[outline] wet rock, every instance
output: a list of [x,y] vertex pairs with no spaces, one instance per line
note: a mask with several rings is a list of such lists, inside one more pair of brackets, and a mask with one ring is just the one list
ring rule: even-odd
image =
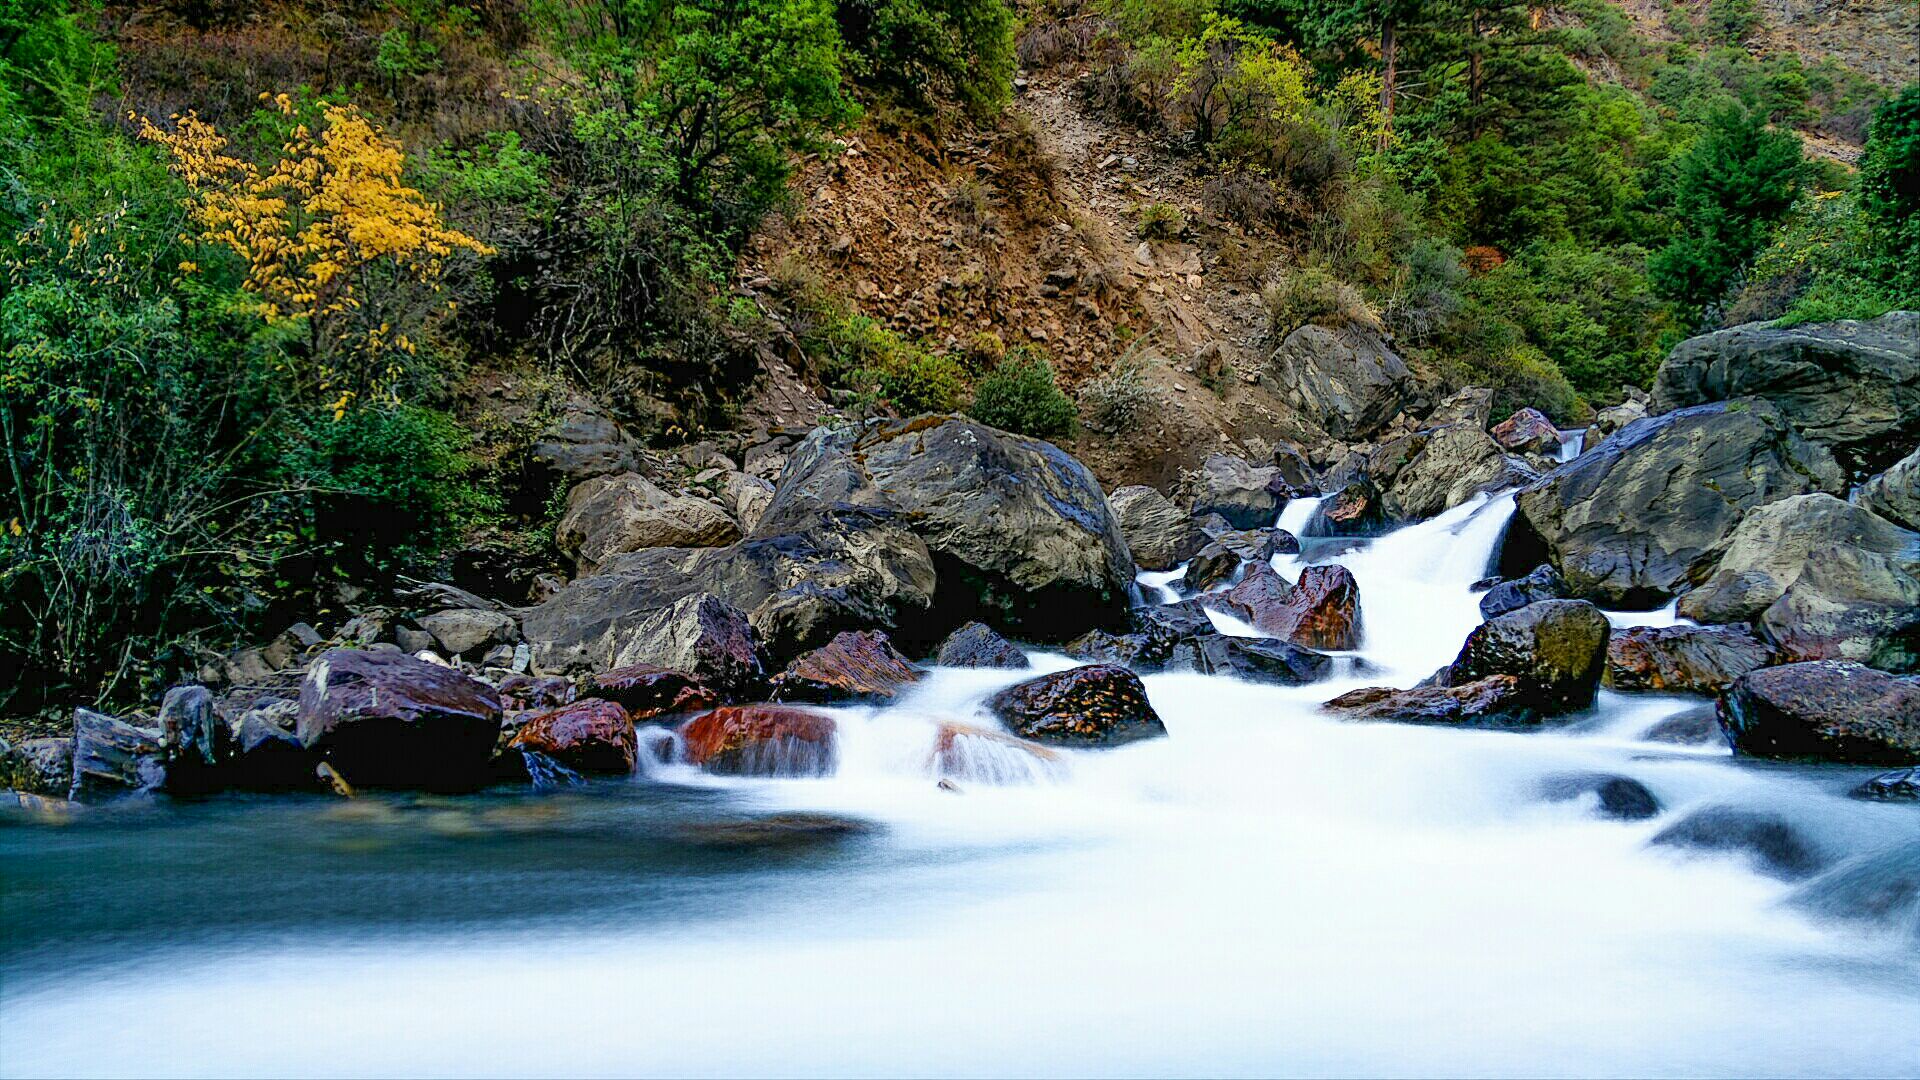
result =
[[840,844],[879,833],[879,827],[870,822],[827,814],[796,812],[778,814],[738,821],[696,823],[678,831],[681,838],[709,847],[772,852],[809,849]]
[[1265,634],[1313,649],[1352,650],[1359,646],[1361,631],[1358,586],[1350,571],[1336,564],[1314,564],[1303,569],[1299,581],[1290,586],[1265,564],[1255,564],[1236,587],[1202,598],[1204,604],[1244,620]]
[[1597,798],[1600,816],[1618,820],[1644,820],[1657,816],[1661,809],[1658,801],[1645,785],[1630,778],[1602,773],[1581,773],[1546,777],[1540,782],[1541,797],[1553,802],[1564,802],[1591,794]]
[[1232,580],[1247,566],[1268,564],[1275,555],[1299,551],[1299,541],[1286,531],[1275,529],[1231,530],[1221,532],[1190,559],[1182,579],[1184,587],[1193,592],[1201,592],[1215,585]]
[[987,709],[1019,736],[1045,744],[1090,747],[1108,747],[1166,735],[1164,724],[1153,709],[1137,674],[1115,665],[1088,665],[1022,682],[997,692],[986,703]]
[[55,797],[64,800],[72,787],[73,777],[74,738],[42,737],[26,739],[13,746],[0,740],[0,787],[29,794]]
[[1290,332],[1271,360],[1270,367],[1282,394],[1320,428],[1339,440],[1367,439],[1379,431],[1399,412],[1413,389],[1413,375],[1375,331],[1355,326],[1334,329],[1310,324]]
[[1920,312],[1893,312],[1871,321],[1840,321],[1783,328],[1764,323],[1752,323],[1688,339],[1676,347],[1662,365],[1655,379],[1653,408],[1657,412],[1754,394],[1773,402],[1805,437],[1830,448],[1858,476],[1882,469],[1920,441]]
[[1710,694],[1718,693],[1742,675],[1775,662],[1774,649],[1743,626],[1678,626],[1666,628],[1637,627],[1613,632],[1609,641],[1604,685],[1623,691],[1665,691]]
[[1304,685],[1322,680],[1331,674],[1334,659],[1320,652],[1284,641],[1242,638],[1218,634],[1206,634],[1182,641],[1186,648],[1171,651],[1188,657],[1193,667],[1204,674],[1228,676],[1252,682],[1285,685]]
[[1725,806],[1711,806],[1696,810],[1654,836],[1649,844],[1703,851],[1745,854],[1760,872],[1789,881],[1810,876],[1831,863],[1831,857],[1784,818],[1768,812]]
[[1583,601],[1552,600],[1539,602],[1484,622],[1469,635],[1457,657],[1441,676],[1442,685],[1461,686],[1498,674],[1518,677],[1527,696],[1545,717],[1586,708],[1591,704],[1604,667],[1611,625],[1596,606]]
[[1380,493],[1372,481],[1364,477],[1358,477],[1336,490],[1317,506],[1304,531],[1306,536],[1369,537],[1392,530],[1394,523],[1385,510]]
[[1082,662],[1118,665],[1137,671],[1158,671],[1165,663],[1172,643],[1155,635],[1144,633],[1115,634],[1105,630],[1095,630],[1068,643],[1062,650],[1069,656]]
[[1499,582],[1491,587],[1482,597],[1479,606],[1483,619],[1491,619],[1542,600],[1561,599],[1567,597],[1567,583],[1551,565],[1542,564],[1523,577]]
[[769,776],[820,776],[832,773],[837,761],[836,726],[832,718],[812,710],[790,705],[750,705],[723,707],[685,722],[680,731],[685,761],[707,771],[722,774]]
[[1861,764],[1904,765],[1920,759],[1920,678],[1901,677],[1845,661],[1814,661],[1759,669],[1737,678],[1720,701],[1720,719],[1738,751],[1756,756],[1782,758],[1813,758]]
[[1546,415],[1533,408],[1522,408],[1494,427],[1490,433],[1493,440],[1502,448],[1513,453],[1556,454],[1560,445],[1560,435],[1558,429]]
[[713,503],[688,496],[671,495],[638,474],[632,472],[589,480],[570,491],[565,511],[557,527],[555,541],[561,551],[575,558],[582,573],[590,573],[614,555],[650,548],[689,548],[716,547],[733,543],[741,536],[739,524]]
[[1689,587],[1691,571],[1754,507],[1813,490],[1839,491],[1842,479],[1830,456],[1795,433],[1776,407],[1756,398],[1688,408],[1633,423],[1592,450],[1524,489],[1517,497],[1515,517],[1503,545],[1502,566],[1530,566],[1544,560],[1556,566],[1574,594],[1612,608],[1653,609]]
[[504,713],[515,713],[535,709],[549,708],[570,703],[577,697],[577,691],[573,681],[557,676],[533,676],[516,672],[501,679],[497,685]]
[[1030,666],[1030,660],[1022,650],[984,624],[973,621],[954,631],[940,646],[935,661],[938,666],[949,667],[1023,669]]
[[143,728],[113,717],[77,707],[74,714],[75,730],[72,755],[72,785],[67,798],[83,802],[158,788],[165,779],[164,760],[158,731]]
[[840,633],[829,644],[798,657],[772,681],[773,699],[786,702],[890,701],[921,678],[921,674],[881,631]]
[[605,699],[590,698],[523,716],[520,727],[508,745],[510,749],[540,753],[575,772],[625,775],[634,772],[637,754],[637,736],[633,718],[617,703]]
[[1369,470],[1373,480],[1385,489],[1381,504],[1384,515],[1398,522],[1422,521],[1469,500],[1477,493],[1513,487],[1538,478],[1524,463],[1511,459],[1483,429],[1469,424],[1458,424],[1427,433],[1418,451],[1388,478],[1383,471]]
[[1908,842],[1851,858],[1796,888],[1787,902],[1822,918],[1835,918],[1882,925],[1905,931],[1910,939],[1920,930],[1920,843]]
[[449,656],[464,656],[493,645],[512,642],[517,635],[517,627],[512,617],[498,611],[478,609],[448,609],[419,618],[420,627],[432,637]]
[[768,661],[756,629],[741,610],[710,594],[703,593],[681,598],[669,607],[643,619],[616,636],[617,648],[610,659],[612,668],[646,665],[693,674],[725,695],[751,694],[765,682]]
[[1349,692],[1324,703],[1321,708],[1344,719],[1473,725],[1506,725],[1535,723],[1540,717],[1532,696],[1517,677],[1509,675],[1496,675],[1471,682],[1448,686],[1421,686],[1406,690],[1389,687],[1366,687]]
[[1194,519],[1216,513],[1236,528],[1243,529],[1271,526],[1292,492],[1275,467],[1256,467],[1240,457],[1215,453],[1209,455],[1198,470],[1186,475],[1184,484],[1189,496],[1189,508]]
[[1641,740],[1680,745],[1730,745],[1718,719],[1717,705],[1708,704],[1680,712],[1654,724],[1640,735]]
[[1856,505],[1875,514],[1904,529],[1920,531],[1920,449],[1866,481],[1851,498]]
[[941,779],[998,785],[1031,783],[1058,777],[1064,773],[1064,764],[1056,752],[1037,743],[1011,737],[1002,733],[954,723],[944,723],[938,728],[934,747],[929,756],[928,771]]
[[315,769],[323,762],[320,754],[305,747],[293,730],[298,710],[296,702],[282,702],[247,711],[233,728],[233,755],[223,774],[228,787],[249,791],[272,792],[311,790],[319,786]]
[[1144,570],[1168,570],[1192,557],[1207,541],[1190,516],[1153,488],[1144,486],[1130,486],[1118,489],[1108,496],[1108,501],[1136,564]]
[[496,689],[453,670],[394,653],[334,649],[314,661],[301,685],[296,733],[305,748],[319,752],[354,786],[445,789],[468,788],[482,781],[501,729],[501,710]]
[[636,664],[603,672],[583,679],[578,690],[581,696],[609,700],[621,705],[635,721],[644,721],[671,714],[711,708],[722,703],[722,695],[697,676],[686,672],[643,664]]
[[1853,797],[1866,800],[1907,802],[1920,801],[1920,765],[1886,772],[1867,780],[1850,792]]
[[1822,492],[1786,499],[1752,510],[1719,548],[1717,569],[1679,602],[1679,613],[1701,623],[1755,622],[1788,659],[1847,659],[1892,671],[1920,671],[1920,533],[1904,530],[1859,507]]

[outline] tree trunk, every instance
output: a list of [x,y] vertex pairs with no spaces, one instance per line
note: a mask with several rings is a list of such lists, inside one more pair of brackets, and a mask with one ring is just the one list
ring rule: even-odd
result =
[[1381,140],[1381,149],[1385,150],[1391,135],[1394,112],[1394,95],[1396,75],[1397,45],[1395,34],[1395,21],[1391,16],[1382,21],[1381,40],[1381,52],[1384,66],[1381,93],[1381,107],[1383,120]]

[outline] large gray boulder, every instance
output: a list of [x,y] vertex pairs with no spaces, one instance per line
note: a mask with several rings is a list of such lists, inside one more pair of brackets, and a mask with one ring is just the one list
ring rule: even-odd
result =
[[1678,603],[1680,614],[1703,623],[1755,622],[1789,660],[1845,659],[1892,671],[1920,670],[1920,533],[1904,530],[1862,508],[1821,492],[1778,501],[1751,511],[1722,545],[1716,571]]
[[1852,502],[1903,528],[1920,530],[1920,448],[1864,483],[1854,494]]
[[1207,538],[1194,523],[1191,517],[1155,489],[1142,485],[1118,488],[1108,496],[1108,504],[1125,537],[1129,549],[1136,564],[1146,570],[1167,570],[1189,559],[1206,544]]
[[610,651],[603,668],[622,669],[640,665],[687,673],[728,694],[743,695],[757,690],[770,672],[758,633],[744,612],[709,593],[699,593],[680,598],[668,607],[612,627],[605,637]]
[[72,782],[68,797],[78,802],[158,789],[164,783],[166,768],[160,732],[84,708],[74,709],[74,735],[71,754]]
[[1183,478],[1192,518],[1197,519],[1217,513],[1237,530],[1273,526],[1280,510],[1291,496],[1291,489],[1275,466],[1255,466],[1236,456],[1214,453],[1206,458],[1199,469],[1190,472]]
[[635,472],[592,478],[569,492],[566,509],[556,529],[556,543],[562,552],[574,557],[582,573],[590,573],[612,556],[641,549],[661,547],[714,547],[732,543],[742,536],[738,524],[717,506],[705,500],[669,494]]
[[1752,395],[1770,399],[1807,438],[1830,448],[1848,468],[1860,476],[1883,468],[1920,441],[1920,311],[1893,312],[1870,321],[1843,321],[1779,328],[1763,323],[1748,324],[1688,339],[1676,347],[1658,371],[1654,390],[1655,412]]
[[1899,676],[1845,661],[1817,661],[1763,668],[1738,678],[1721,700],[1719,718],[1738,751],[1756,756],[1789,758],[1812,757],[1862,764],[1908,764],[1920,760],[1920,679]]
[[1397,470],[1382,495],[1383,510],[1392,518],[1404,522],[1425,520],[1466,501],[1480,491],[1511,487],[1537,479],[1538,474],[1524,463],[1507,455],[1490,434],[1474,423],[1458,423],[1430,432],[1413,457]]
[[1270,361],[1282,393],[1311,420],[1333,437],[1342,440],[1365,439],[1375,434],[1399,413],[1414,385],[1410,370],[1373,330],[1352,326],[1335,329],[1309,324],[1291,332]]
[[1563,575],[1572,594],[1608,607],[1651,609],[1687,589],[1690,573],[1752,508],[1799,494],[1842,491],[1843,479],[1830,454],[1795,433],[1779,410],[1763,400],[1750,398],[1697,406],[1637,421],[1520,492],[1501,563],[1517,569],[1548,561]]

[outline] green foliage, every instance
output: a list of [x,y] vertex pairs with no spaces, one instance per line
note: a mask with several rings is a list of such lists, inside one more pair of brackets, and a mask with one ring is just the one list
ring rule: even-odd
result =
[[1177,207],[1165,202],[1151,202],[1138,208],[1135,224],[1136,230],[1143,239],[1156,240],[1169,240],[1178,238],[1188,227],[1187,215]]
[[1015,349],[978,383],[969,414],[981,422],[1001,429],[1044,439],[1059,439],[1071,435],[1075,426],[1075,409],[1073,403],[1057,385],[1052,368],[1044,356],[1024,349]]
[[1378,326],[1379,321],[1358,289],[1319,266],[1307,266],[1284,271],[1262,288],[1261,297],[1267,317],[1269,337],[1278,342],[1302,326],[1312,323],[1338,328],[1350,325]]
[[1910,297],[1920,294],[1920,84],[1912,84],[1878,109],[1874,117],[1860,165],[1858,189],[1859,206],[1874,256],[1882,265],[1884,279]]
[[1510,320],[1525,342],[1556,363],[1577,392],[1597,400],[1608,400],[1623,386],[1648,387],[1662,357],[1664,340],[1672,329],[1663,304],[1650,291],[1644,268],[1645,252],[1633,245],[1593,250],[1569,241],[1535,245],[1471,282],[1470,291],[1477,318]]
[[1009,100],[1014,66],[1013,15],[1004,0],[843,0],[836,7],[837,25],[851,55],[851,66],[863,83],[884,89],[923,108],[944,96],[956,99],[980,115],[996,111]]

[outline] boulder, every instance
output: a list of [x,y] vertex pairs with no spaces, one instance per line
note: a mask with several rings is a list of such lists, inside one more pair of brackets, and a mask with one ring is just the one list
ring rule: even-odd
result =
[[850,631],[839,634],[826,645],[795,658],[772,682],[773,699],[784,702],[890,701],[921,678],[921,674],[882,632]]
[[1187,492],[1192,518],[1217,513],[1235,528],[1249,529],[1272,526],[1292,490],[1274,466],[1256,467],[1242,458],[1214,452],[1206,458],[1199,469],[1185,475],[1183,485]]
[[1442,401],[1425,420],[1430,427],[1441,427],[1457,423],[1467,423],[1485,432],[1489,424],[1494,394],[1492,389],[1487,387],[1467,387],[1456,391]]
[[619,704],[605,699],[591,698],[525,715],[508,746],[514,750],[538,753],[575,772],[625,775],[634,772],[637,756],[637,736],[633,718]]
[[1679,601],[1679,613],[1701,623],[1755,622],[1788,660],[1848,659],[1893,671],[1920,671],[1920,533],[1904,530],[1859,507],[1821,492],[1778,501],[1751,511],[1717,550],[1715,571]]
[[635,664],[596,674],[580,681],[579,690],[580,697],[602,699],[618,703],[634,721],[644,721],[681,712],[709,709],[721,703],[721,695],[698,676],[681,671],[645,664]]
[[1127,669],[1111,665],[1089,665],[1028,680],[1002,690],[987,699],[986,708],[1017,735],[1040,743],[1087,747],[1108,747],[1166,735],[1165,726],[1151,705],[1139,677]]
[[1025,669],[1032,663],[1022,650],[984,624],[972,621],[955,631],[940,645],[934,663],[939,666],[950,667],[1011,669]]
[[1603,682],[1610,688],[1623,691],[1658,691],[1717,694],[1741,675],[1776,662],[1773,648],[1746,628],[1735,626],[1677,626],[1662,628],[1637,627],[1612,632],[1607,651],[1607,664]]
[[1344,719],[1474,725],[1503,725],[1531,723],[1540,718],[1531,696],[1518,678],[1508,675],[1496,675],[1468,683],[1446,686],[1421,686],[1406,690],[1389,687],[1366,687],[1343,694],[1323,704],[1322,709]]
[[1334,329],[1310,324],[1289,333],[1270,361],[1279,391],[1310,420],[1336,439],[1351,440],[1370,438],[1400,412],[1413,388],[1413,376],[1404,363],[1373,330],[1356,326]]
[[216,771],[232,755],[231,730],[226,720],[219,715],[214,696],[208,688],[197,684],[172,687],[164,696],[158,718],[161,749],[165,764],[167,790],[172,793],[201,793],[216,790],[222,785]]
[[1084,663],[1112,664],[1138,671],[1156,671],[1164,666],[1171,648],[1171,642],[1152,634],[1136,632],[1124,634],[1116,634],[1103,630],[1094,630],[1066,644],[1062,650],[1067,655]]
[[74,714],[75,731],[72,750],[72,784],[67,798],[82,802],[156,789],[165,781],[165,770],[159,732],[83,708],[76,708]]
[[1541,781],[1539,788],[1541,796],[1550,802],[1565,802],[1591,794],[1596,798],[1600,815],[1615,820],[1644,820],[1657,816],[1661,810],[1659,802],[1645,785],[1628,777],[1598,773],[1579,773],[1548,776]]
[[1499,446],[1509,452],[1556,455],[1560,447],[1561,439],[1558,429],[1546,415],[1531,407],[1518,410],[1507,419],[1492,428],[1491,437]]
[[1170,652],[1172,658],[1185,661],[1200,673],[1226,676],[1250,682],[1283,685],[1304,685],[1322,680],[1331,674],[1334,659],[1320,652],[1284,641],[1237,637],[1209,632],[1182,639]]
[[1182,578],[1182,583],[1190,592],[1201,592],[1217,584],[1233,580],[1244,566],[1268,564],[1275,555],[1297,553],[1300,549],[1298,539],[1284,530],[1267,528],[1246,530],[1227,530],[1219,533],[1188,561],[1188,567]]
[[1206,595],[1202,603],[1248,622],[1264,634],[1313,649],[1350,650],[1359,647],[1361,628],[1358,586],[1350,571],[1334,563],[1305,566],[1297,583],[1289,587],[1281,577],[1264,564],[1255,564],[1239,584],[1224,592]]
[[1647,406],[1640,401],[1629,399],[1621,404],[1600,410],[1582,435],[1581,454],[1591,450],[1603,442],[1609,436],[1630,424],[1649,415]]
[[1304,529],[1304,534],[1311,537],[1365,537],[1376,536],[1391,530],[1395,524],[1386,512],[1380,491],[1370,479],[1361,475],[1333,492],[1317,506]]
[[1206,543],[1207,539],[1194,524],[1190,516],[1153,488],[1144,486],[1130,486],[1117,489],[1107,499],[1136,564],[1144,570],[1166,570],[1186,561]]
[[1865,482],[1851,497],[1855,504],[1905,529],[1920,531],[1920,450],[1916,450]]
[[1289,445],[1274,447],[1270,458],[1276,471],[1276,476],[1295,497],[1317,493],[1319,489],[1319,475],[1306,456],[1296,447]]
[[1660,606],[1687,587],[1689,571],[1755,507],[1794,495],[1841,489],[1842,479],[1830,456],[1795,433],[1776,408],[1756,398],[1687,408],[1633,423],[1594,449],[1525,488],[1517,497],[1515,517],[1503,544],[1502,565],[1524,567],[1548,560],[1564,576],[1573,594],[1614,608],[1649,609]]
[[1920,766],[1889,771],[1870,778],[1848,793],[1855,798],[1877,801],[1913,802],[1920,801]]
[[559,421],[544,431],[529,450],[529,458],[540,473],[536,487],[549,488],[557,482],[576,484],[599,476],[630,471],[637,462],[634,446],[613,420],[596,409],[580,407],[568,410]]
[[1011,737],[1003,733],[955,723],[943,723],[937,730],[934,747],[928,758],[928,771],[934,776],[949,780],[1000,785],[1035,782],[1061,776],[1065,767],[1057,752],[1037,743]]
[[517,635],[517,627],[513,617],[498,611],[479,609],[450,609],[423,616],[418,620],[422,629],[431,636],[449,656],[459,656],[475,653],[495,644],[511,643]]
[[534,709],[549,708],[571,703],[579,694],[574,682],[559,676],[533,676],[515,672],[499,680],[497,686],[504,713],[516,713]]
[[1699,808],[1652,837],[1650,845],[1745,855],[1759,872],[1786,880],[1805,878],[1830,865],[1834,858],[1784,818],[1771,812],[1718,805]]
[[283,701],[245,711],[234,728],[232,757],[223,774],[227,787],[250,791],[271,792],[310,790],[320,786],[315,772],[323,759],[322,755],[304,746],[293,729],[299,712],[297,702]]
[[638,474],[630,472],[588,480],[569,492],[565,511],[556,529],[556,543],[563,553],[575,558],[581,573],[590,573],[614,555],[650,548],[690,548],[723,546],[741,538],[739,525],[717,506],[702,499],[671,495]]
[[440,789],[469,787],[482,781],[501,730],[501,709],[495,688],[451,669],[392,652],[334,649],[323,654],[310,665],[300,688],[296,733],[303,747],[323,754],[338,774],[355,786]]
[[831,773],[837,763],[836,724],[830,716],[797,706],[760,704],[723,707],[687,721],[679,730],[685,761],[706,771],[721,774],[795,777],[820,776]]
[[14,746],[0,740],[0,788],[36,795],[66,798],[71,789],[74,777],[73,763],[75,740],[71,737],[59,738],[44,737],[26,739]]
[[1679,745],[1706,745],[1731,746],[1719,723],[1717,705],[1709,703],[1677,713],[1652,725],[1639,736],[1642,740]]
[[609,662],[617,669],[641,665],[665,668],[693,675],[724,694],[749,694],[760,687],[767,675],[768,661],[757,631],[743,612],[712,594],[702,593],[682,598],[611,636],[616,645]]
[[1521,462],[1509,458],[1487,433],[1471,424],[1458,424],[1429,433],[1418,452],[1402,467],[1395,471],[1390,482],[1374,476],[1385,488],[1381,506],[1386,515],[1399,522],[1421,521],[1467,501],[1478,492],[1514,487],[1535,480],[1538,474]]
[[1658,412],[1752,395],[1772,401],[1803,436],[1830,449],[1854,475],[1866,475],[1884,468],[1920,442],[1920,312],[1901,311],[1868,321],[1840,321],[1783,328],[1764,323],[1747,324],[1688,339],[1674,348],[1655,377],[1653,408]]
[[1591,704],[1604,667],[1611,626],[1603,613],[1591,603],[1574,600],[1545,600],[1486,621],[1470,633],[1456,659],[1436,677],[1440,686],[1461,686],[1494,676],[1511,676],[1519,679],[1526,698],[1543,717],[1583,709]]
[[757,526],[766,509],[772,503],[774,484],[767,479],[741,472],[728,472],[722,481],[721,494],[723,505],[728,508],[742,530],[751,533]]
[[1543,600],[1567,598],[1568,584],[1551,565],[1542,564],[1523,577],[1502,581],[1490,588],[1482,597],[1479,606],[1483,619],[1489,619]]
[[1827,660],[1787,664],[1753,671],[1736,680],[1721,699],[1719,717],[1737,751],[1755,756],[1775,758],[1811,758],[1874,765],[1908,764],[1920,760],[1920,678],[1897,676],[1852,662]]

